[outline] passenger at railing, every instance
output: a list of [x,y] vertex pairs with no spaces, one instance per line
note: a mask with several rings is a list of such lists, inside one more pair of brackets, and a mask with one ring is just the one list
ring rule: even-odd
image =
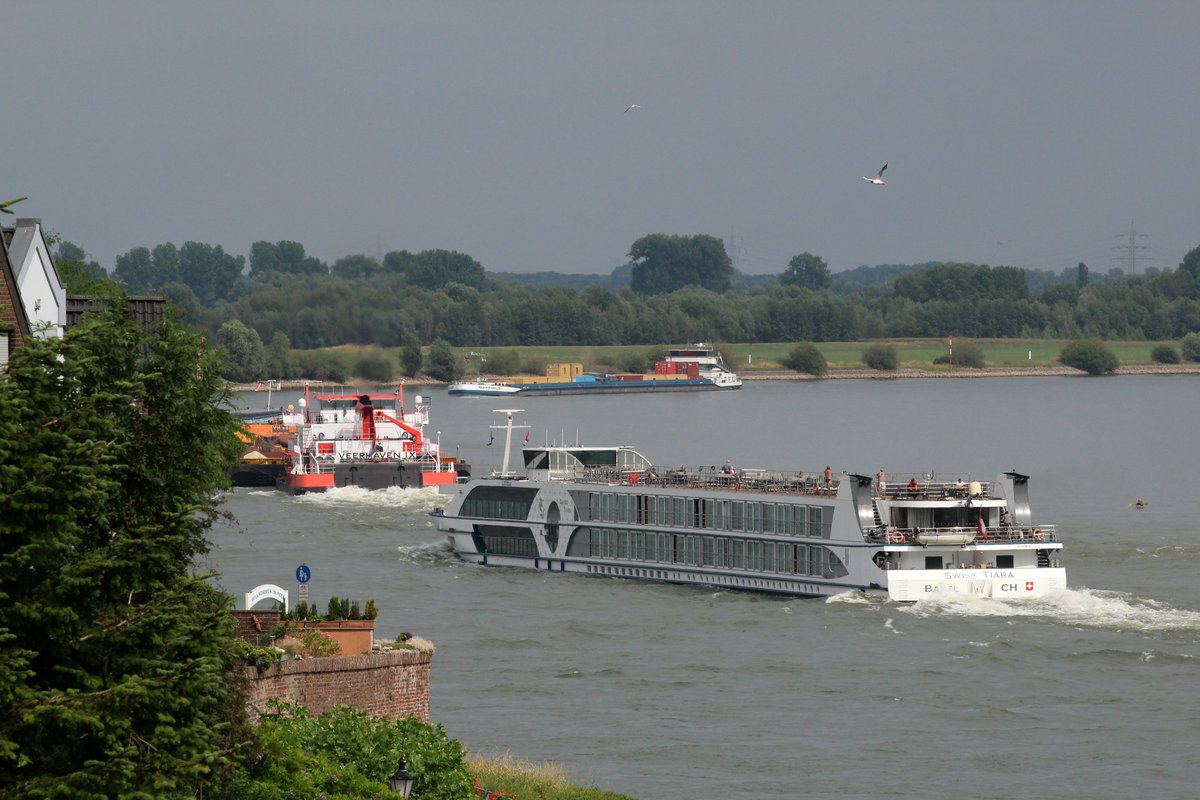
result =
[[823,485],[824,489],[827,493],[832,493],[833,485],[833,473],[831,467],[827,465],[824,470],[823,477],[824,481]]
[[1001,511],[1001,523],[1003,527],[1011,527],[1012,522],[1011,515],[1007,508]]
[[957,480],[955,488],[955,496],[965,496],[966,492],[966,485],[960,476]]
[[734,475],[734,469],[730,461],[727,459],[724,463],[720,470],[722,475]]
[[882,466],[877,473],[877,485],[880,496],[884,496],[886,492],[886,474]]
[[918,490],[918,485],[917,481],[915,477],[910,479],[910,480],[907,486],[907,490],[910,494],[915,496]]

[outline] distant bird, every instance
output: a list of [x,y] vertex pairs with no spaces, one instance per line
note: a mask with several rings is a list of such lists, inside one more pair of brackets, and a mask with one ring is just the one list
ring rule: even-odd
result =
[[881,186],[886,185],[883,179],[883,175],[889,164],[885,163],[878,171],[873,178],[868,178],[864,176],[863,179],[874,185],[878,185]]
[[630,104],[624,113],[628,113],[629,110],[636,108],[641,108],[641,106],[637,104]]

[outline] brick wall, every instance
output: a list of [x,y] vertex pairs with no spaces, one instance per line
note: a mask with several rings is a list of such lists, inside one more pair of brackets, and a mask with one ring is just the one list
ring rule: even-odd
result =
[[277,610],[234,610],[230,611],[238,624],[234,635],[253,643],[268,644],[265,634],[281,623],[282,612]]
[[261,673],[254,667],[245,668],[249,686],[248,709],[252,720],[256,720],[259,712],[271,698],[305,706],[311,714],[317,715],[337,705],[344,705],[364,710],[369,716],[399,719],[415,714],[426,723],[430,718],[430,677],[432,653],[400,650],[386,653],[351,656],[289,660],[274,665]]

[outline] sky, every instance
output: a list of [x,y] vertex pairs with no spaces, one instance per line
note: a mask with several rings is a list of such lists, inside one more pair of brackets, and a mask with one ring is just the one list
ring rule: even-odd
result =
[[[1173,269],[1200,240],[1200,2],[1109,1],[911,2],[495,1],[208,2],[5,0],[0,201],[27,195],[13,210],[76,244],[107,268],[132,247],[199,241],[247,256],[253,241],[296,241],[328,264],[349,254],[448,249],[470,254],[492,272],[608,273],[625,262],[632,243],[646,234],[709,235],[723,239],[736,268],[750,274],[780,273],[802,251],[822,257],[835,272],[864,265],[957,261],[1061,271],[1085,262],[1093,273],[1123,267]],[[866,183],[886,161],[886,187]]]

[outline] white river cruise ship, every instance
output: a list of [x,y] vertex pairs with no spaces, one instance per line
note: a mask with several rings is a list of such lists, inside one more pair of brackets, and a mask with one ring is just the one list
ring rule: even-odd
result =
[[897,601],[915,601],[953,593],[1000,598],[1031,598],[1067,588],[1060,557],[1062,546],[1054,526],[1034,521],[1029,504],[1027,475],[1008,471],[987,482],[965,475],[915,474],[893,475],[832,474],[829,468],[811,473],[710,466],[661,469],[629,446],[527,446],[520,449],[523,471],[509,471],[512,440],[514,410],[505,410],[505,442],[504,467],[498,472],[454,485],[448,506],[434,515],[459,557],[475,563],[806,596],[827,596],[851,590],[884,594]]

